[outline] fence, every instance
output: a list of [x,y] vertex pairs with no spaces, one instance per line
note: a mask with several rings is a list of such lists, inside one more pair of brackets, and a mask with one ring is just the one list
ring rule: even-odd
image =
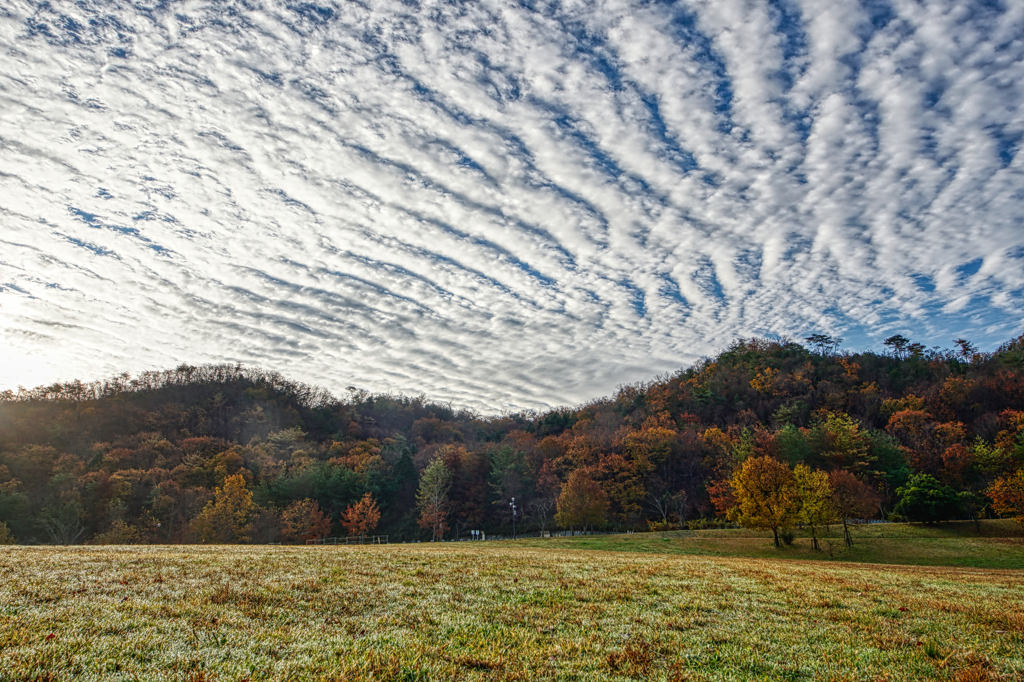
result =
[[510,535],[492,534],[488,534],[482,538],[473,538],[461,537],[457,539],[445,540],[448,542],[459,542],[502,541],[516,539],[523,539],[541,537],[561,537],[591,535],[601,535],[630,534],[634,531],[583,531],[579,530],[573,531],[564,530],[560,531],[544,531],[545,535],[538,531],[517,534],[514,538]]
[[306,545],[342,545],[389,544],[388,539],[389,535],[381,535],[377,536],[358,536],[322,538],[306,539]]

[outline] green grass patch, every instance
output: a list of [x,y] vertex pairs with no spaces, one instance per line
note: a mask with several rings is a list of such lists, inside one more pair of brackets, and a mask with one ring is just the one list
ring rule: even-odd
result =
[[1019,525],[1007,520],[986,520],[978,524],[963,522],[933,525],[911,524],[866,524],[853,528],[854,546],[848,549],[843,541],[840,527],[832,526],[819,536],[819,550],[814,550],[809,535],[800,530],[793,545],[774,548],[771,533],[743,529],[689,531],[524,539],[515,541],[517,546],[527,546],[559,551],[574,550],[618,551],[678,555],[826,561],[1013,569],[1024,569],[1024,534]]
[[[1016,680],[1024,666],[1023,572],[789,561],[640,552],[575,551],[553,542],[538,550],[519,542],[367,547],[17,547],[0,549],[0,680],[476,680],[745,680]],[[660,542],[658,537],[628,536],[631,543]]]

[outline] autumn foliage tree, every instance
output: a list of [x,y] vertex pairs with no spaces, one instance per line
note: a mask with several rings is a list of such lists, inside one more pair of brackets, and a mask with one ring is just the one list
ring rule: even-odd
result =
[[852,519],[873,518],[879,507],[879,500],[877,495],[870,487],[848,471],[842,470],[837,470],[829,473],[829,481],[833,509],[842,523],[845,543],[849,548],[854,544],[848,523]]
[[734,490],[732,486],[730,477],[727,477],[708,482],[706,488],[709,499],[719,516],[727,516],[730,509],[734,508],[737,504]]
[[771,457],[749,457],[733,475],[731,482],[737,504],[729,510],[727,517],[745,527],[773,531],[775,547],[781,547],[779,530],[792,523],[799,508],[799,495],[795,477],[789,466]]
[[[232,365],[189,366],[90,383],[68,382],[0,393],[0,520],[21,543],[54,542],[272,542],[281,537],[281,510],[309,498],[340,512],[369,492],[379,505],[380,518],[375,532],[406,540],[423,535],[416,520],[438,540],[450,525],[501,533],[510,523],[510,497],[530,513],[517,521],[524,531],[542,530],[573,471],[582,470],[608,498],[602,523],[622,531],[740,508],[731,480],[744,461],[767,456],[794,467],[850,473],[870,489],[853,492],[844,520],[899,510],[908,520],[937,507],[935,494],[972,516],[991,508],[990,488],[1001,497],[1024,459],[1024,338],[985,353],[962,337],[954,350],[928,349],[898,335],[887,340],[890,352],[842,352],[833,338],[818,333],[803,345],[783,339],[739,339],[715,356],[652,381],[623,386],[614,396],[540,413],[486,417],[420,397],[369,393],[353,387],[343,398],[263,370]],[[451,486],[441,495],[416,493],[439,470],[426,466],[440,456]],[[246,520],[243,486],[226,481],[240,474],[255,506]],[[802,504],[789,520],[818,531]],[[940,487],[911,482],[916,474],[930,474]],[[882,500],[857,511],[853,502],[872,499],[877,490]],[[236,491],[237,516],[224,498]],[[811,494],[798,482],[801,501]]]
[[559,495],[555,519],[558,524],[571,530],[578,527],[584,530],[588,527],[605,524],[608,507],[608,498],[600,486],[583,469],[577,469],[570,474]]
[[366,536],[371,534],[376,528],[380,520],[380,513],[376,501],[371,493],[365,493],[359,502],[349,506],[342,515],[342,524],[351,536]]
[[252,500],[252,493],[248,490],[243,476],[239,474],[226,478],[222,487],[215,489],[215,499],[207,504],[193,522],[193,527],[201,542],[227,544],[248,542],[250,528],[250,518],[256,508]]
[[292,503],[283,511],[281,519],[281,531],[283,540],[293,542],[299,542],[311,539],[319,539],[324,537],[330,532],[330,517],[320,509],[318,502],[308,499],[304,499]]
[[811,534],[813,550],[819,549],[817,534],[820,528],[833,522],[837,516],[832,500],[832,492],[827,473],[822,471],[815,471],[803,463],[795,467],[794,472],[797,487],[798,499],[797,519],[807,527]]
[[990,486],[986,492],[993,502],[992,506],[994,511],[1001,515],[1010,517],[1020,525],[1024,527],[1024,468],[1020,468],[1014,475],[998,479]]

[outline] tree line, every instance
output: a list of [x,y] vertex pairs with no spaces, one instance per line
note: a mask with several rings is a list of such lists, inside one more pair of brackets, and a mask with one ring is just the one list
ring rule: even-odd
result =
[[322,536],[386,534],[397,540],[464,539],[470,530],[507,534],[560,528],[663,529],[731,522],[772,531],[777,543],[794,524],[816,529],[858,517],[931,522],[1002,515],[1024,520],[1024,336],[985,354],[962,338],[951,349],[927,348],[900,335],[887,338],[880,352],[843,352],[840,339],[817,333],[799,343],[784,339],[740,339],[716,356],[654,381],[621,386],[613,396],[548,411],[485,417],[424,398],[349,389],[343,398],[262,370],[234,365],[189,366],[90,383],[76,381],[0,393],[0,541],[32,543],[300,542]]

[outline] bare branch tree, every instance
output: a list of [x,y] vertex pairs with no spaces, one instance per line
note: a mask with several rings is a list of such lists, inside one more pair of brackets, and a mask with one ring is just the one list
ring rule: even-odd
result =
[[551,517],[556,508],[558,498],[548,495],[536,498],[527,504],[527,509],[533,517],[540,521],[541,529],[541,533],[545,531],[547,522]]

